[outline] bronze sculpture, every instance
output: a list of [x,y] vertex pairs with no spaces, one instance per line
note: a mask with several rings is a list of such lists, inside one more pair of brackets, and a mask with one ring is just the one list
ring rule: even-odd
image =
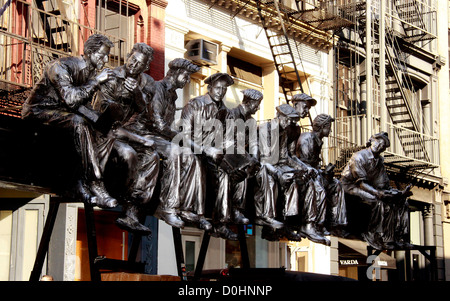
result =
[[301,93],[293,95],[291,99],[292,105],[299,114],[301,119],[302,118],[306,118],[308,115],[311,108],[317,104],[317,100],[305,93]]
[[[275,219],[276,215],[276,206],[278,195],[278,188],[275,179],[269,174],[267,166],[259,166],[254,178],[255,183],[249,187],[249,176],[240,182],[234,183],[233,192],[233,206],[242,212],[246,209],[246,204],[247,190],[252,188],[252,192],[255,210],[255,224],[270,227],[274,229],[280,229],[284,224]],[[259,109],[263,96],[262,92],[252,89],[241,90],[244,96],[242,102],[237,107],[230,110],[230,117],[234,120],[242,121],[244,128],[238,128],[236,132],[236,136],[233,135],[234,143],[237,144],[245,142],[245,148],[249,154],[247,154],[259,162],[259,143],[256,135],[252,135],[248,132],[256,129],[256,120],[252,117]],[[240,149],[235,149],[234,152],[238,153]]]
[[[354,153],[344,169],[341,176],[341,181],[348,198],[356,199],[356,203],[348,204],[349,220],[354,215],[363,214],[362,210],[368,209],[368,221],[360,230],[362,236],[367,243],[376,249],[381,249],[406,248],[410,247],[408,229],[409,219],[408,204],[407,199],[411,194],[409,186],[402,190],[392,188],[384,165],[384,158],[381,154],[391,145],[387,132],[381,132],[371,136],[364,149]],[[359,211],[350,213],[352,206],[362,209]]]
[[[332,164],[323,171],[320,167],[320,155],[323,138],[328,136],[332,117],[321,113],[313,122],[313,132],[300,134],[298,120],[305,117],[316,101],[304,93],[292,98],[293,107],[287,105],[277,106],[277,115],[273,123],[265,123],[259,127],[259,139],[251,140],[245,132],[238,132],[231,143],[235,144],[243,133],[246,146],[243,154],[226,152],[230,141],[216,139],[228,130],[227,120],[251,121],[262,100],[262,93],[251,89],[245,90],[242,104],[230,111],[223,102],[227,88],[234,80],[227,74],[219,73],[207,78],[208,93],[191,100],[183,110],[182,117],[192,126],[188,142],[183,149],[171,140],[182,133],[172,125],[175,118],[176,89],[181,89],[188,83],[191,74],[200,69],[186,59],[175,59],[169,63],[169,71],[163,80],[156,82],[145,73],[152,58],[151,46],[137,43],[127,58],[126,64],[111,71],[107,69],[94,76],[102,68],[112,43],[98,38],[99,49],[90,43],[98,37],[93,35],[86,44],[85,56],[58,60],[48,65],[43,78],[38,84],[24,107],[23,116],[73,130],[74,140],[83,166],[78,189],[84,201],[106,208],[116,207],[118,200],[125,202],[123,216],[117,219],[119,226],[129,231],[151,233],[150,229],[139,223],[153,195],[156,184],[160,181],[162,187],[158,208],[155,215],[172,226],[182,228],[185,222],[193,222],[206,231],[212,230],[212,226],[205,218],[206,185],[212,184],[216,194],[214,201],[214,235],[235,240],[238,236],[227,227],[231,223],[246,224],[250,222],[246,210],[246,190],[252,188],[255,211],[254,223],[269,228],[277,237],[283,235],[294,241],[306,237],[315,242],[331,244],[324,236],[346,225],[345,201],[340,182],[332,176]],[[408,248],[408,203],[409,188],[399,191],[390,186],[380,155],[389,144],[386,132],[372,137],[366,151],[355,154],[343,174],[342,182],[348,194],[357,197],[370,208],[370,222],[363,234],[364,239],[376,249]],[[98,112],[90,110],[89,103],[95,92],[99,92],[93,106]],[[211,128],[205,127],[204,121],[217,121]],[[112,185],[102,186],[105,178],[112,181]],[[122,183],[113,178],[124,175]],[[186,151],[186,146],[192,146],[194,151]],[[279,189],[282,202],[277,202]],[[255,186],[249,186],[250,180],[254,180]]]
[[31,94],[24,104],[22,111],[22,118],[29,119],[66,129],[70,132],[74,139],[75,148],[79,156],[80,162],[79,180],[77,186],[77,193],[83,201],[107,208],[116,207],[118,203],[116,199],[110,196],[104,186],[102,173],[97,152],[97,142],[95,138],[93,126],[90,117],[89,104],[94,94],[98,90],[100,85],[110,80],[113,75],[111,69],[104,69],[97,76],[97,72],[101,70],[108,61],[109,50],[114,45],[109,39],[102,35],[94,34],[87,39],[84,46],[84,55],[77,57],[67,57],[54,60],[47,65],[42,77],[32,90]]
[[234,172],[226,171],[229,166],[224,158],[224,146],[223,142],[224,122],[229,114],[229,110],[225,105],[223,100],[227,91],[227,87],[234,84],[234,80],[227,73],[215,73],[204,80],[208,90],[207,94],[193,98],[183,107],[181,116],[180,125],[188,138],[187,139],[195,144],[194,151],[203,155],[205,159],[206,178],[210,180],[214,186],[215,200],[213,208],[213,221],[214,231],[212,235],[232,240],[237,240],[237,234],[232,231],[227,225],[231,222],[242,224],[246,224],[250,222],[240,211],[232,209],[231,198],[232,200],[231,183]]
[[[276,117],[270,122],[262,123],[259,128],[261,163],[267,167],[271,175],[277,180],[281,193],[280,212],[279,216],[283,218],[284,228],[279,234],[286,236],[289,240],[301,240],[301,235],[297,231],[298,220],[301,213],[300,207],[301,202],[300,183],[308,178],[311,169],[299,160],[294,158],[291,154],[289,147],[291,141],[289,134],[296,130],[297,123],[300,118],[299,113],[290,105],[284,104],[276,107],[277,113]],[[276,239],[277,234],[267,230],[265,235],[269,240]]]
[[[336,196],[333,194],[338,190],[326,194],[324,183],[325,178],[320,176],[319,170],[317,164],[311,164],[305,156],[301,157],[299,152],[298,143],[300,139],[301,135],[311,135],[311,132],[299,134],[302,131],[297,127],[296,131],[291,131],[293,136],[297,138],[294,143],[289,146],[294,159],[306,165],[308,169],[309,179],[301,182],[302,205],[303,203],[302,214],[302,218],[300,222],[301,233],[312,241],[329,245],[330,241],[324,236],[330,234],[326,229],[324,232],[323,224],[325,220],[326,208],[326,198],[329,197],[336,201]],[[291,99],[292,105],[299,114],[301,119],[307,117],[311,108],[317,104],[317,100],[305,93],[295,94]],[[308,156],[312,156],[316,160],[320,159],[321,148],[317,142],[315,149],[309,150]],[[334,206],[334,208],[342,208],[342,206]],[[346,216],[344,211],[341,216]],[[343,197],[338,199],[343,201]]]
[[175,118],[175,103],[178,97],[176,91],[189,83],[191,74],[197,72],[200,68],[189,60],[178,58],[169,62],[169,70],[163,79],[155,83],[151,90],[152,98],[147,104],[147,110],[134,118],[127,125],[127,129],[154,141],[154,146],[162,161],[161,190],[159,204],[156,210],[155,215],[170,225],[179,228],[184,228],[185,221],[198,223],[199,227],[206,230],[211,230],[212,226],[204,217],[204,209],[205,195],[200,160],[196,155],[186,148],[182,149],[171,140],[179,133],[173,125]]
[[302,133],[297,142],[296,152],[299,159],[303,162],[317,171],[317,176],[306,183],[306,191],[304,196],[303,219],[304,224],[302,226],[306,228],[314,228],[317,232],[323,236],[323,234],[329,235],[331,233],[337,235],[341,235],[343,229],[347,224],[347,218],[344,191],[340,182],[333,177],[334,165],[330,164],[324,169],[321,168],[321,154],[323,142],[322,139],[330,134],[331,130],[331,123],[335,120],[330,115],[324,114],[319,114],[313,121],[313,131]]
[[102,171],[108,167],[107,163],[114,159],[114,165],[105,174],[109,183],[109,190],[115,192],[117,198],[123,200],[124,212],[124,217],[119,217],[116,222],[121,227],[129,231],[152,232],[139,222],[139,208],[149,203],[156,185],[159,171],[159,156],[152,149],[154,141],[126,130],[124,127],[131,117],[144,111],[150,87],[154,85],[154,81],[152,77],[144,73],[148,69],[153,57],[153,49],[145,43],[136,43],[131,50],[124,65],[118,67],[113,70],[113,78],[101,86],[93,102],[94,109],[103,113],[102,117],[109,120],[113,127],[104,134],[98,132],[99,149],[98,153],[100,157]]

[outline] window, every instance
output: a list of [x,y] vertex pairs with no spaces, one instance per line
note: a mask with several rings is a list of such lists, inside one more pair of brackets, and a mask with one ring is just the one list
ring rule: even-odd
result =
[[297,266],[297,271],[301,271],[305,272],[308,271],[307,266],[307,259],[308,253],[306,252],[296,252]]
[[187,228],[182,230],[182,239],[183,253],[184,255],[186,272],[195,271],[196,263],[199,254],[201,242],[202,233],[203,232],[193,228]]
[[[232,108],[236,107],[241,103],[243,96],[240,91],[247,89],[254,89],[263,92],[263,83],[262,68],[250,63],[228,55],[227,58],[227,73],[233,77],[235,84],[229,87],[227,93],[225,103],[227,107]],[[259,119],[261,112],[257,112],[255,118]]]
[[[44,217],[45,210],[48,205],[48,196],[40,197],[30,201],[29,197],[25,199],[19,198],[1,198],[2,204],[2,210],[0,210],[0,281],[28,281],[33,267],[37,252],[39,240],[42,234],[45,220]],[[46,273],[44,265],[43,273]]]
[[185,262],[186,272],[193,271],[195,270],[195,262],[196,252],[195,254],[196,242],[194,241],[185,240]]
[[262,85],[262,69],[259,67],[247,62],[231,56],[227,56],[227,73],[234,77],[238,78],[257,85]]
[[[94,210],[95,220],[95,226],[98,256],[103,256],[108,259],[127,260],[128,256],[128,232],[114,226],[115,221],[117,218],[117,212],[105,210]],[[85,209],[78,208],[78,213],[76,255],[75,280],[80,281],[86,281],[90,280],[89,255],[89,251],[87,237]]]
[[0,213],[0,281],[5,281],[9,280],[10,264],[11,249],[12,235],[12,220],[13,210],[1,210]]
[[134,43],[134,24],[135,14],[140,11],[138,6],[125,0],[110,0],[97,1],[97,9],[96,28],[102,33],[106,34],[110,40],[114,43],[114,47],[110,52],[110,64],[113,66],[118,66],[124,64],[126,55],[131,49]]

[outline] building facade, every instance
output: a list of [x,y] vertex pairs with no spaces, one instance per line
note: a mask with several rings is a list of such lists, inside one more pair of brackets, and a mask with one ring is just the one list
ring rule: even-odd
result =
[[[444,280],[444,256],[442,224],[442,207],[446,198],[445,164],[440,161],[447,145],[441,141],[443,128],[440,112],[445,106],[446,89],[438,83],[446,80],[447,44],[447,37],[437,30],[447,19],[447,10],[437,1],[367,1],[363,4],[354,3],[346,9],[351,10],[354,24],[338,33],[339,41],[334,54],[337,66],[335,74],[336,78],[336,130],[337,138],[335,146],[342,159],[346,147],[339,146],[341,139],[359,147],[373,134],[380,131],[388,131],[392,146],[385,152],[386,163],[393,187],[401,188],[413,183],[413,195],[410,199],[410,230],[411,240],[414,244],[424,246],[436,246],[438,278]],[[429,261],[417,251],[411,251],[411,258],[406,258],[404,252],[398,251],[391,254],[396,260],[412,267],[406,276],[412,279],[424,279],[429,267]],[[398,266],[397,273],[403,274],[402,268]]]
[[[448,185],[445,185],[443,192],[442,215],[443,226],[444,246],[444,255],[445,279],[449,279],[449,252],[448,254],[449,246],[449,217],[450,219],[449,210]],[[447,102],[445,101],[446,89],[447,76],[443,71],[439,75],[440,88],[442,94],[442,100],[440,103],[439,113],[440,127],[441,134],[445,132],[449,125],[446,116],[450,109]],[[449,170],[450,165],[448,159],[444,154],[446,149],[448,148],[449,142],[448,136],[444,134],[440,135],[441,155],[441,170],[444,183],[448,184]],[[439,45],[439,53],[442,55],[449,50],[449,46],[443,40]],[[443,38],[445,31],[442,25],[444,21],[441,21],[439,28],[439,36]],[[449,12],[450,6],[450,2],[446,3],[448,6],[446,11]],[[448,62],[444,70],[449,68]],[[445,9],[442,5],[443,12]],[[450,28],[449,24],[446,29]]]
[[[28,280],[33,266],[33,258],[36,254],[52,198],[56,197],[48,188],[39,186],[27,175],[25,159],[32,153],[40,151],[31,149],[17,152],[12,145],[18,145],[30,137],[20,137],[10,129],[8,121],[20,118],[20,107],[31,89],[40,77],[44,66],[53,59],[65,56],[78,56],[83,54],[83,43],[91,34],[98,33],[105,35],[115,44],[110,53],[109,67],[113,68],[123,64],[127,54],[131,49],[134,43],[143,42],[153,46],[155,60],[152,64],[150,74],[157,80],[164,76],[164,14],[167,1],[129,1],[115,0],[97,1],[93,0],[81,1],[39,0],[36,1],[6,0],[0,2],[0,95],[0,115],[5,118],[2,124],[2,143],[10,142],[11,150],[2,152],[0,195],[2,200],[1,213],[1,280]],[[56,280],[90,280],[84,208],[80,203],[61,203],[43,273],[51,274]],[[113,225],[118,212],[95,210],[99,255],[121,260],[127,256],[128,248],[128,233],[121,231]],[[151,274],[152,268],[148,266],[147,271]]]
[[[237,106],[242,98],[240,90],[252,88],[263,92],[264,100],[255,118],[260,121],[274,118],[276,106],[286,102],[295,93],[305,92],[319,101],[309,115],[325,113],[335,117],[332,134],[325,142],[322,156],[324,164],[335,163],[338,175],[353,152],[363,147],[370,136],[380,131],[389,132],[391,146],[385,153],[386,163],[393,187],[403,188],[410,183],[414,185],[410,206],[410,241],[416,245],[436,247],[437,280],[449,280],[450,204],[448,183],[450,163],[445,155],[450,144],[446,135],[450,106],[446,101],[449,94],[448,3],[444,1],[381,0],[303,1],[174,0],[169,1],[131,0],[76,1],[72,4],[57,0],[13,1],[2,0],[0,20],[1,91],[0,100],[1,114],[15,117],[28,90],[37,80],[45,63],[56,57],[82,54],[83,39],[96,31],[105,34],[115,43],[109,65],[120,66],[134,42],[144,42],[155,48],[155,57],[149,72],[157,80],[163,78],[170,60],[180,57],[191,59],[201,66],[201,70],[192,76],[190,85],[178,92],[177,108],[181,109],[190,99],[206,92],[205,78],[217,72],[227,72],[236,83],[227,90],[226,103],[229,108]],[[26,280],[29,276],[52,195],[26,181],[11,184],[8,178],[2,179],[0,193],[2,204],[0,208],[0,280]],[[252,225],[246,228],[251,267],[266,267],[344,276],[367,281],[367,251],[365,242],[331,236],[331,246],[316,244],[305,239],[300,242],[286,241],[270,242],[261,238],[261,227]],[[68,203],[60,207],[44,272],[59,280],[89,280],[83,206],[77,203]],[[167,224],[152,217],[146,220],[153,231],[152,239],[144,239],[140,251],[141,260],[147,262],[146,273],[177,275],[177,270],[172,230]],[[374,274],[371,280],[391,280],[395,279],[420,280],[428,279],[433,265],[420,250],[383,252],[379,258],[379,274]],[[96,210],[99,254],[110,258],[125,259],[128,253],[130,236],[113,225],[117,211]],[[211,237],[204,269],[219,269],[242,266],[238,243]],[[182,242],[186,268],[189,272],[195,268],[204,231],[188,227],[182,230]],[[310,119],[306,118],[300,122],[305,131],[310,129]]]

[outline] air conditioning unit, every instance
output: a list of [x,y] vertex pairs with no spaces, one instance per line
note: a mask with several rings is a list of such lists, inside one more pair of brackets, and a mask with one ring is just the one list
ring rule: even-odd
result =
[[187,58],[199,64],[204,65],[216,65],[217,63],[218,48],[218,44],[208,41],[201,39],[194,39],[196,40],[191,40],[184,46],[187,50]]

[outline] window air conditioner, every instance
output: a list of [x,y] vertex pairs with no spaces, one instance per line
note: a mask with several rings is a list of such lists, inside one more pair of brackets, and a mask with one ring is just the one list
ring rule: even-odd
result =
[[191,40],[187,43],[185,47],[187,50],[187,58],[199,64],[204,65],[217,65],[218,44],[208,41],[201,39],[194,39],[196,40]]

